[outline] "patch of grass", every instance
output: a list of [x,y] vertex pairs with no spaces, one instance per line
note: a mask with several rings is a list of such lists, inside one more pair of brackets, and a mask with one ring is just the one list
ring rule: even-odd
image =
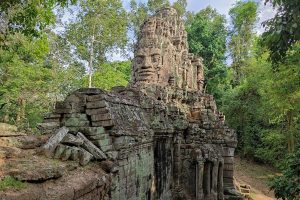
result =
[[4,177],[4,179],[0,180],[0,190],[3,190],[8,188],[21,189],[26,187],[26,183],[20,181],[11,176],[8,176]]

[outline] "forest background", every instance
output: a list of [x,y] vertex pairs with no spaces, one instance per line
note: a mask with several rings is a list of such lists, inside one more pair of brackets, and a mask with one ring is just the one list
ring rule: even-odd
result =
[[[190,51],[204,59],[205,71],[205,92],[213,94],[219,107],[224,113],[229,126],[236,129],[239,141],[238,152],[242,157],[270,165],[282,170],[282,176],[276,177],[270,182],[270,187],[275,190],[276,197],[291,199],[300,198],[300,58],[300,3],[296,0],[237,1],[229,11],[229,24],[224,16],[211,7],[204,8],[197,12],[187,11],[187,0],[177,0],[171,4],[168,0],[149,0],[145,2],[130,1],[130,9],[125,9],[121,0],[9,0],[1,0],[0,5],[0,122],[16,124],[20,129],[36,133],[36,124],[42,121],[44,115],[52,109],[57,101],[63,100],[67,94],[81,87],[97,87],[108,90],[115,86],[127,84],[130,79],[131,67],[131,59],[134,43],[139,34],[139,27],[146,17],[152,14],[158,9],[165,6],[173,6],[186,24]],[[275,16],[262,24],[265,28],[263,34],[257,34],[255,28],[258,22],[258,7],[262,2],[274,7]],[[125,61],[108,61],[113,53],[121,54]]]

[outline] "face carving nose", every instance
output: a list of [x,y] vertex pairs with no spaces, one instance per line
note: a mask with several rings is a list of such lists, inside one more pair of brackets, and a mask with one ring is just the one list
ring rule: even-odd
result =
[[150,59],[149,57],[146,57],[144,61],[144,65],[140,68],[145,69],[151,68],[151,64]]

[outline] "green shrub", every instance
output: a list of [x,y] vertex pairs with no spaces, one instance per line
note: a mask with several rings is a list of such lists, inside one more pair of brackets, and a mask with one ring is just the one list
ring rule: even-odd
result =
[[296,152],[289,155],[286,162],[286,167],[284,171],[283,169],[283,174],[274,178],[270,181],[270,187],[273,191],[274,189],[275,197],[277,198],[281,198],[284,200],[299,200],[300,198],[300,147]]

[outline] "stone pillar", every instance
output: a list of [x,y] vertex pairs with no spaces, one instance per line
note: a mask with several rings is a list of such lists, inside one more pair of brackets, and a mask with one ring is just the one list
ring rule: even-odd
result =
[[196,170],[196,200],[202,200],[203,198],[203,181],[204,165],[203,160],[199,160],[197,161]]
[[181,163],[181,152],[180,148],[181,144],[181,133],[177,134],[176,133],[174,140],[174,165],[173,172],[174,182],[174,186],[176,187],[180,185],[180,179],[181,167],[180,169]]
[[231,147],[224,147],[223,150],[224,165],[223,176],[224,186],[224,190],[229,189],[233,189],[234,187],[233,176],[233,172],[234,156],[234,152],[235,148]]

